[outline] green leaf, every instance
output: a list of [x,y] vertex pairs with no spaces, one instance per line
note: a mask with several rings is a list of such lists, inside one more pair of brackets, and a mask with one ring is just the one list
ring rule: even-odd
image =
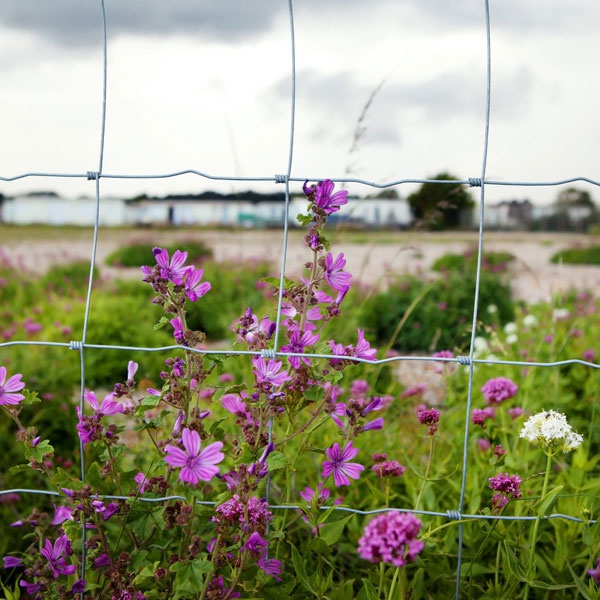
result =
[[20,403],[20,405],[29,405],[41,402],[37,392],[30,391],[24,388],[21,392],[25,397]]
[[565,561],[577,586],[580,596],[586,600],[591,600],[590,596],[587,593],[587,589],[580,577],[578,577],[570,563],[570,561]]
[[331,555],[331,548],[322,538],[318,537],[319,538],[312,538],[305,547],[306,549],[314,552],[319,555],[327,556]]
[[286,468],[287,462],[286,457],[284,453],[279,451],[272,451],[267,458],[267,463],[269,471],[274,471]]
[[379,598],[377,591],[373,584],[367,579],[362,579],[363,586],[359,593],[358,592],[357,600],[378,600]]
[[159,320],[159,322],[154,325],[153,330],[157,330],[161,329],[171,322],[164,316]]
[[540,518],[550,513],[556,502],[558,498],[559,493],[563,490],[564,486],[560,485],[553,489],[548,492],[544,498],[540,499],[536,505],[537,509],[537,514]]
[[328,546],[334,545],[338,541],[342,534],[345,526],[354,516],[354,513],[348,516],[333,522],[328,522],[324,524],[319,533],[320,536]]
[[[280,279],[273,277],[262,277],[261,281],[270,285],[278,289],[280,285]],[[290,289],[296,285],[295,281],[284,276],[284,287],[286,290]]]
[[504,553],[507,560],[507,565],[509,570],[513,576],[518,580],[522,582],[527,582],[527,576],[523,566],[514,552],[508,540],[504,540]]
[[140,403],[140,406],[147,408],[151,408],[156,407],[160,402],[161,398],[162,397],[153,395],[150,395],[143,398]]
[[304,227],[308,226],[311,222],[312,220],[312,216],[310,215],[298,214],[296,218],[299,223]]
[[28,460],[32,460],[38,462],[42,462],[46,455],[54,453],[54,449],[48,440],[43,440],[35,446],[28,447],[25,451],[25,456]]
[[292,557],[292,561],[296,575],[299,581],[306,590],[317,596],[316,592],[312,586],[310,582],[306,572],[304,558],[300,554],[294,545],[291,545]]
[[212,569],[210,561],[203,557],[200,557],[188,562],[177,562],[171,565],[170,571],[176,573],[174,587],[177,590],[176,597],[182,598],[191,593],[195,597],[203,589],[204,581],[204,576],[210,573]]

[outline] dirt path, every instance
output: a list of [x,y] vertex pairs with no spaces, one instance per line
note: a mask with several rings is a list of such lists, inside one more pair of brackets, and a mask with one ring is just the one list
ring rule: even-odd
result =
[[[370,283],[382,281],[388,275],[405,273],[418,274],[427,272],[434,260],[448,252],[461,253],[475,247],[477,239],[474,233],[419,234],[396,232],[378,232],[373,234],[352,232],[339,234],[332,244],[334,253],[343,251],[347,261],[346,269],[358,280]],[[517,258],[511,270],[515,297],[531,302],[549,300],[555,293],[571,288],[594,291],[600,289],[600,267],[552,265],[548,260],[557,250],[579,244],[593,244],[596,240],[580,234],[514,233],[494,233],[484,235],[484,251],[508,251]],[[115,249],[132,241],[143,241],[153,245],[167,244],[178,239],[200,238],[213,249],[217,261],[257,259],[269,259],[280,265],[283,248],[281,231],[192,231],[187,230],[159,231],[138,231],[106,230],[99,233],[96,261],[105,276],[136,276],[136,270],[123,270],[106,267],[103,260]],[[3,254],[23,268],[42,273],[50,265],[90,257],[92,246],[92,231],[78,231],[64,238],[24,240],[1,246]],[[299,271],[307,258],[300,231],[292,230],[290,234],[286,263],[290,271]]]

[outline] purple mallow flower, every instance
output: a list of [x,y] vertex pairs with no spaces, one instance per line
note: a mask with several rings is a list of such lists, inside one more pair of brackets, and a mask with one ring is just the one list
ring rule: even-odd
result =
[[188,253],[176,250],[170,260],[167,249],[155,248],[152,250],[157,263],[161,268],[161,276],[165,279],[171,281],[172,283],[180,285],[186,272],[189,267],[184,266],[187,259]]
[[403,513],[391,511],[373,518],[366,526],[358,544],[358,553],[361,557],[374,563],[381,562],[400,567],[416,560],[418,554],[422,551],[424,544],[417,536],[422,526],[421,521],[415,516],[409,513]]
[[347,198],[348,190],[340,190],[332,195],[335,185],[330,179],[318,182],[316,186],[310,186],[304,185],[303,189],[306,195],[311,196],[314,192],[314,205],[324,211],[326,215],[339,211],[340,207],[348,202]]
[[505,400],[514,397],[518,391],[518,386],[511,380],[503,377],[500,377],[489,380],[481,389],[481,390],[485,397],[488,404],[500,403]]
[[[300,332],[299,328],[294,328],[289,335],[289,343],[281,347],[281,352],[286,352],[302,354],[307,346],[312,346],[318,342],[319,338],[319,334],[314,334],[310,331]],[[310,360],[307,358],[303,358],[296,356],[292,356],[287,359],[294,369],[300,369],[300,360],[310,367]]]
[[54,578],[58,578],[61,575],[70,575],[76,572],[76,565],[67,565],[63,554],[67,556],[70,555],[70,543],[66,535],[62,535],[56,539],[53,545],[49,538],[45,540],[44,548],[42,548],[40,552],[48,562],[53,574]]
[[223,446],[222,442],[214,442],[202,450],[200,437],[197,431],[184,428],[182,432],[182,442],[184,449],[171,445],[165,447],[166,456],[164,461],[171,466],[182,468],[179,476],[180,480],[195,486],[200,480],[210,481],[214,475],[218,473],[220,468],[215,466],[224,459],[224,455],[220,450]]
[[22,374],[16,374],[7,379],[7,371],[4,366],[0,366],[0,405],[18,405],[25,397],[24,395],[17,393],[25,387],[25,383],[21,381]]
[[328,477],[333,474],[335,486],[350,485],[350,479],[358,479],[360,476],[360,472],[364,470],[364,466],[358,463],[349,462],[359,453],[359,448],[354,448],[351,440],[342,450],[337,442],[331,447],[325,450],[328,460],[323,461],[322,470],[322,477]]
[[324,278],[331,287],[340,292],[347,290],[349,287],[349,282],[352,276],[343,270],[346,264],[343,253],[340,253],[335,259],[331,253],[328,253],[325,259],[324,274]]
[[211,282],[201,282],[204,273],[204,269],[196,269],[193,267],[188,267],[185,272],[185,275],[183,279],[183,283],[185,288],[185,294],[188,299],[193,302],[197,301],[201,297],[205,295],[211,288]]
[[596,583],[596,584],[600,586],[600,558],[598,558],[596,568],[587,570],[588,575],[593,578]]
[[285,382],[290,380],[291,378],[285,371],[281,372],[282,362],[271,359],[267,361],[263,357],[252,358],[252,363],[254,367],[254,373],[258,384],[266,384],[270,386],[278,387]]

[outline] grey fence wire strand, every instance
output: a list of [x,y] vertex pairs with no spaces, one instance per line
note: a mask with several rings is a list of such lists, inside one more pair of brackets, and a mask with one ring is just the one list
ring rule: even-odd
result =
[[[84,178],[94,182],[96,202],[88,288],[86,298],[82,339],[68,342],[16,340],[0,343],[0,348],[19,345],[58,346],[79,352],[81,383],[79,406],[83,412],[86,375],[85,368],[85,349],[142,351],[149,352],[183,349],[181,345],[150,347],[103,345],[87,341],[87,328],[92,307],[92,290],[97,249],[101,200],[101,179],[163,179],[192,174],[206,179],[223,181],[272,182],[285,185],[285,217],[283,226],[282,253],[280,268],[280,291],[284,288],[289,232],[290,182],[316,181],[328,178],[339,183],[350,183],[378,188],[396,187],[406,184],[436,183],[456,185],[457,181],[446,181],[408,178],[389,182],[378,182],[355,178],[324,176],[292,176],[295,131],[296,51],[293,0],[288,0],[291,50],[291,78],[290,135],[286,173],[269,176],[239,177],[209,174],[195,169],[190,169],[161,174],[113,174],[103,173],[108,81],[107,54],[107,26],[104,0],[100,0],[102,35],[103,82],[101,106],[100,139],[98,170],[79,173],[30,172],[11,176],[0,176],[0,181],[11,182],[26,178]],[[546,368],[555,368],[562,365],[579,364],[598,370],[600,365],[580,359],[572,359],[550,362],[537,362],[476,358],[474,354],[484,231],[485,186],[555,186],[578,182],[600,186],[600,181],[583,176],[551,181],[510,181],[486,180],[486,171],[491,105],[491,37],[489,1],[484,0],[486,37],[486,104],[481,172],[479,177],[469,178],[458,183],[480,188],[480,212],[477,255],[476,286],[473,302],[473,318],[469,354],[452,358],[440,358],[428,356],[399,356],[375,360],[348,358],[354,362],[378,365],[401,361],[417,361],[455,364],[469,368],[468,389],[465,410],[465,425],[460,498],[458,508],[441,511],[414,510],[400,507],[384,508],[366,511],[338,505],[334,510],[367,516],[392,510],[448,519],[458,524],[457,564],[455,598],[460,596],[460,576],[462,564],[462,539],[463,523],[480,520],[533,521],[538,517],[473,514],[462,514],[465,499],[468,468],[468,443],[473,387],[473,373],[476,365],[510,365]],[[279,347],[283,295],[279,292],[277,302],[276,328],[273,349],[262,351],[265,358],[300,356],[325,359],[336,358],[330,354],[299,354],[279,351]],[[0,491],[0,496],[15,493],[60,497],[61,493],[49,490],[16,488]],[[190,349],[185,350],[211,355],[254,356],[256,352],[237,350],[216,350]],[[596,520],[585,520],[568,514],[552,513],[543,519],[562,519],[578,523],[595,524]],[[157,498],[136,497],[137,501],[159,503],[184,498],[179,496],[165,496]],[[84,447],[80,440],[80,476],[85,482],[86,470]],[[85,525],[82,529],[82,579],[85,574]],[[300,510],[298,505],[269,505],[272,510]],[[101,497],[107,499],[128,500],[132,497],[107,495]],[[215,503],[198,501],[212,507]],[[272,435],[272,422],[269,429],[270,439]]]

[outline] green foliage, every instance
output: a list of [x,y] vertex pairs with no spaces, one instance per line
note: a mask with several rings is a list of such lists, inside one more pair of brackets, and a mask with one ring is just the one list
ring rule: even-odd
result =
[[[55,293],[63,295],[68,292],[72,292],[80,294],[85,294],[89,283],[90,267],[89,261],[82,260],[64,264],[55,265],[51,266],[45,274],[41,276],[39,282],[48,293]],[[97,266],[94,266],[94,280],[98,278],[99,272]]]
[[[475,271],[477,264],[477,255],[475,250],[462,254],[448,253],[435,260],[431,267],[432,270],[437,272],[448,271],[458,272]],[[508,265],[516,258],[510,252],[484,252],[481,260],[482,269],[496,273],[507,271]]]
[[600,265],[600,246],[590,246],[588,247],[580,247],[565,249],[554,254],[550,259],[553,264],[575,264]]
[[[152,251],[155,244],[148,242],[140,242],[121,247],[109,254],[105,259],[105,263],[109,265],[123,267],[139,267],[143,265],[151,265],[155,263]],[[176,250],[184,252],[188,252],[188,264],[200,263],[205,260],[212,257],[212,250],[200,240],[189,240],[187,241],[180,241],[175,244],[160,246],[166,249],[171,257]]]
[[[428,229],[437,230],[449,228],[455,228],[465,224],[463,220],[468,210],[475,204],[471,194],[464,185],[448,183],[431,183],[423,183],[418,190],[408,196],[407,200],[414,218],[419,221],[420,225]],[[457,181],[456,177],[443,171],[430,179],[440,181]]]
[[[399,352],[432,351],[445,349],[464,348],[470,337],[476,279],[473,270],[462,272],[449,270],[442,278],[428,282],[412,275],[400,278],[385,291],[374,295],[366,304],[363,321],[369,332],[375,336],[378,346],[390,346]],[[485,271],[480,274],[480,306],[486,307],[492,305],[497,306],[497,317],[500,323],[506,323],[514,318],[515,306],[511,296],[510,286],[504,283],[499,276]]]

